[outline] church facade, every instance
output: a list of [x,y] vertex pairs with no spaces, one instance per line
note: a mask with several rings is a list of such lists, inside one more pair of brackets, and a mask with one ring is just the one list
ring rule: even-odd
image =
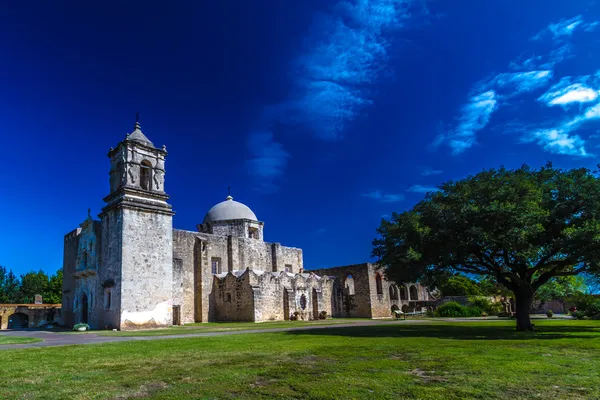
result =
[[[92,329],[136,329],[167,326],[193,322],[224,321],[263,321],[293,319],[313,319],[336,316],[390,317],[390,307],[402,301],[393,302],[394,292],[374,265],[368,264],[309,272],[304,270],[302,250],[263,241],[264,225],[248,207],[229,196],[209,210],[195,232],[175,229],[172,224],[173,212],[164,188],[166,147],[158,148],[144,135],[137,121],[133,132],[108,153],[110,161],[110,189],[98,221],[89,215],[78,227],[64,237],[62,318],[65,324],[88,323]],[[422,300],[426,300],[427,292],[419,286]],[[349,289],[349,282],[359,282]]]

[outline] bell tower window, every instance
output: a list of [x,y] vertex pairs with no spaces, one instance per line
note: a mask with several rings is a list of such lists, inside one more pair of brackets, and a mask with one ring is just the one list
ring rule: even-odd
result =
[[146,190],[150,190],[152,189],[151,185],[152,179],[152,167],[149,161],[145,160],[141,162],[140,169],[140,185],[142,189]]

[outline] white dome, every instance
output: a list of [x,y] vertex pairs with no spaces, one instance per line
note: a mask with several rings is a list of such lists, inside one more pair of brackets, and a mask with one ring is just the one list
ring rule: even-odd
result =
[[205,223],[209,222],[222,221],[246,219],[247,220],[258,221],[257,217],[251,209],[244,204],[233,200],[232,196],[228,196],[226,200],[213,206],[206,215],[203,222]]

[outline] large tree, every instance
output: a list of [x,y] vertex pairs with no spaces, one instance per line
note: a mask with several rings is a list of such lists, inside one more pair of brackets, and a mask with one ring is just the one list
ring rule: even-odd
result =
[[15,274],[10,270],[5,267],[0,266],[0,304],[4,303],[8,303],[10,304],[19,302],[20,288],[20,284],[19,280]]
[[385,268],[389,278],[401,282],[420,280],[427,282],[439,282],[441,276],[457,273],[480,275],[501,284],[514,293],[516,304],[517,330],[533,330],[528,313],[536,291],[554,277],[572,276],[584,273],[598,274],[600,267],[600,180],[593,172],[584,168],[568,170],[557,169],[549,164],[538,170],[525,166],[512,171],[504,168],[487,170],[461,180],[442,184],[438,191],[430,193],[409,211],[393,214],[390,220],[383,220],[378,230],[378,236],[374,241],[373,254]]

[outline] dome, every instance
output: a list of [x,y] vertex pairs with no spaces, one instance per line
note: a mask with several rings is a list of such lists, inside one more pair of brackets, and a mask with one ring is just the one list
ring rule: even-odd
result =
[[205,217],[203,223],[219,221],[236,220],[242,219],[258,221],[256,216],[250,208],[244,204],[233,200],[232,196],[228,196],[226,200],[213,206],[208,212]]

